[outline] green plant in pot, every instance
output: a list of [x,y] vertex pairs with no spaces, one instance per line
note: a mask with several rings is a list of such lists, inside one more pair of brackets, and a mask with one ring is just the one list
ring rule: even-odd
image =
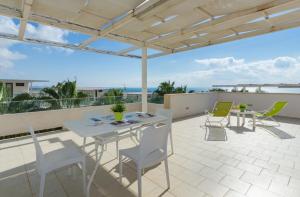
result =
[[116,104],[112,106],[111,110],[114,112],[115,120],[118,121],[122,121],[123,119],[123,113],[126,109],[126,107],[124,103],[120,102],[116,103]]
[[247,108],[247,104],[240,104],[239,107],[241,112],[245,112]]

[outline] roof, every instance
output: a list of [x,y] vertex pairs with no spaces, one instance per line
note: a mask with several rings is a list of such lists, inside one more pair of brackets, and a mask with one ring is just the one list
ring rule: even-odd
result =
[[270,87],[287,88],[300,88],[300,83],[296,84],[279,83],[277,84],[244,84],[228,85],[214,85],[211,87],[225,87],[223,88],[228,87]]
[[[300,24],[300,0],[294,0],[183,0],[84,0],[53,0],[49,1],[41,0],[0,0],[0,15],[4,15],[20,19],[20,27],[18,35],[4,34],[0,34],[0,37],[17,40],[21,40],[32,43],[37,43],[107,54],[138,58],[141,56],[129,53],[141,47],[147,47],[161,51],[161,53],[151,55],[149,58],[193,49],[259,35],[290,28],[298,27]],[[25,32],[27,21],[32,21],[85,34],[91,36],[80,44],[64,43],[55,42],[26,37]],[[118,51],[99,50],[90,46],[90,44],[101,38],[105,38],[128,43],[133,45],[130,48]]]
[[0,82],[50,82],[47,80],[40,80],[26,79],[0,79]]

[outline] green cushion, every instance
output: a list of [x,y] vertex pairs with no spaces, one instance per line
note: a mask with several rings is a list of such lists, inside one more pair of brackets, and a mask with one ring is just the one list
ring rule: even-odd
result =
[[213,116],[218,117],[226,117],[229,113],[232,106],[232,102],[217,102],[215,105],[213,112],[212,111]]

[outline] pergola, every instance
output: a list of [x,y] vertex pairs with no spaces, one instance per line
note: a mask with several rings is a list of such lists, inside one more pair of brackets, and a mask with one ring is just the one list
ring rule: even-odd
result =
[[[73,49],[140,59],[142,60],[142,110],[147,112],[147,59],[226,42],[259,35],[300,26],[300,0],[0,0],[0,15],[18,18],[20,22],[18,35],[0,33],[1,38],[16,40],[32,43],[48,45]],[[28,21],[56,27],[88,35],[88,39],[79,44],[62,43],[26,37],[25,32]],[[89,45],[102,38],[128,43],[133,46],[119,51],[100,50]],[[147,48],[155,49],[161,52],[148,56]],[[141,56],[129,53],[138,49],[142,49]]]

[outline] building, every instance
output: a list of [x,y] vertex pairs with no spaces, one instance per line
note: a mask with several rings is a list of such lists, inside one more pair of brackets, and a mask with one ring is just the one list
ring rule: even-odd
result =
[[82,92],[88,95],[88,97],[97,98],[98,98],[104,95],[104,93],[108,90],[107,88],[95,87],[78,87],[77,90],[78,92]]
[[13,97],[19,94],[26,93],[30,93],[32,89],[32,84],[38,82],[50,82],[46,80],[39,80],[21,79],[0,79],[0,83],[1,83],[5,84],[6,90],[7,88],[8,97]]

